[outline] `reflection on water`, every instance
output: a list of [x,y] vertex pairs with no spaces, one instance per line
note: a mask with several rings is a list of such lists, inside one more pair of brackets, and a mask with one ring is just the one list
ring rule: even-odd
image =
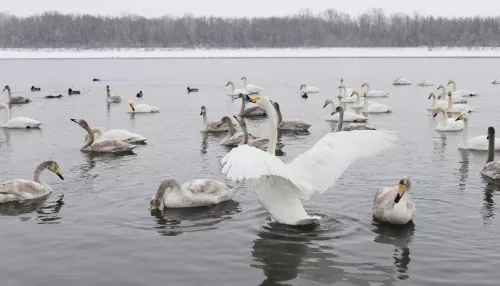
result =
[[[62,218],[58,215],[64,205],[63,196],[61,196],[58,200],[54,201],[50,201],[46,204],[50,195],[40,198],[22,202],[14,202],[4,203],[0,204],[0,215],[5,216],[18,216],[35,212],[39,215],[36,217],[38,224],[59,224]],[[24,216],[19,219],[25,221],[32,219]]]
[[461,160],[460,159],[459,178],[459,190],[464,191],[466,187],[466,183],[468,178],[469,172],[469,153],[468,151],[463,149],[459,149]]
[[495,204],[494,197],[495,193],[500,192],[500,185],[496,182],[489,182],[485,185],[484,190],[484,201],[481,210],[482,217],[484,221],[484,224],[489,224],[487,223],[493,219],[494,219]]

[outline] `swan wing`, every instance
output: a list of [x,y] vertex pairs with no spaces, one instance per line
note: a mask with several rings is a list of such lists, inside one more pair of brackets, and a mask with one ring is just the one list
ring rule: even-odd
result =
[[3,127],[12,128],[24,128],[29,127],[34,128],[38,127],[43,123],[36,120],[30,118],[24,117],[15,117],[17,118],[13,118],[3,125]]
[[46,195],[52,191],[44,188],[41,184],[30,180],[17,179],[19,180],[13,180],[0,183],[0,203],[14,201],[21,201],[29,199],[34,199]]

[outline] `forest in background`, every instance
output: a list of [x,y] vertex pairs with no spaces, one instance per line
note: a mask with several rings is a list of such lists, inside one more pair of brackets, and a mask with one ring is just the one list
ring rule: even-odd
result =
[[455,18],[424,16],[417,14],[387,14],[381,9],[374,8],[358,16],[354,16],[332,9],[316,14],[305,8],[294,15],[279,17],[230,18],[214,17],[195,17],[189,14],[182,17],[165,16],[157,18],[149,18],[133,15],[123,15],[118,17],[85,15],[61,14],[57,12],[48,12],[27,17],[19,17],[6,13],[0,13],[0,48],[78,48],[85,49],[108,48],[279,48],[310,47],[452,47],[496,47],[500,45],[500,17],[459,17]]

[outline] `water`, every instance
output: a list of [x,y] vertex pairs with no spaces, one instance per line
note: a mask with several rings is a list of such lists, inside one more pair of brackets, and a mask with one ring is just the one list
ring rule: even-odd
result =
[[[488,126],[500,127],[497,107],[500,102],[500,88],[487,83],[494,78],[500,59],[249,59],[179,60],[1,60],[0,76],[3,84],[9,84],[16,95],[33,97],[33,103],[12,108],[12,116],[27,116],[44,122],[41,130],[0,130],[0,179],[31,178],[35,168],[42,161],[55,160],[60,164],[65,181],[47,171],[43,176],[55,191],[47,200],[22,206],[4,205],[0,207],[1,254],[0,271],[3,285],[276,285],[497,285],[499,280],[500,244],[497,202],[500,198],[498,188],[484,181],[479,173],[486,160],[485,153],[458,151],[461,133],[439,133],[433,130],[439,118],[430,117],[426,110],[428,93],[437,87],[391,86],[392,79],[403,76],[413,81],[432,79],[438,84],[454,78],[460,88],[479,91],[483,94],[468,101],[475,109],[470,121],[471,136],[485,135]],[[207,105],[209,119],[215,120],[238,111],[240,101],[232,102],[223,87],[228,79],[239,85],[241,75],[246,75],[250,83],[265,87],[267,95],[280,103],[285,118],[299,118],[311,124],[310,135],[284,135],[284,161],[288,162],[311,146],[335,126],[323,119],[332,111],[321,109],[326,97],[336,97],[339,78],[344,76],[347,87],[356,88],[368,80],[372,88],[392,92],[389,98],[379,100],[394,107],[394,114],[370,116],[369,125],[381,129],[398,131],[400,139],[397,147],[369,159],[358,161],[347,170],[334,188],[305,202],[306,211],[324,217],[317,227],[295,228],[274,224],[256,199],[251,182],[235,183],[238,188],[232,201],[215,206],[192,210],[166,211],[164,217],[149,213],[149,200],[163,180],[173,177],[182,182],[194,178],[212,178],[223,180],[219,161],[229,150],[218,144],[222,137],[201,134],[200,105]],[[378,187],[395,185],[403,174],[413,176],[412,193],[418,211],[413,223],[404,227],[389,227],[373,221],[371,214],[372,196]],[[149,137],[148,146],[138,147],[132,156],[94,156],[79,152],[86,133],[69,118],[85,118],[90,125],[110,129],[122,128]],[[161,113],[129,116],[125,99],[132,99],[140,89],[145,93],[141,101],[161,108]],[[120,105],[106,106],[104,89],[107,84],[125,100]],[[297,92],[302,82],[323,90],[304,101]],[[266,135],[267,121],[249,121],[251,133]],[[82,90],[82,95],[69,97],[64,92],[69,87]],[[184,89],[188,86],[200,88],[200,92],[187,95]],[[64,94],[63,99],[46,100],[44,95]],[[32,85],[44,88],[40,93],[28,92]],[[91,81],[95,76],[104,80],[97,83]],[[61,194],[66,195],[61,202],[56,201]]]

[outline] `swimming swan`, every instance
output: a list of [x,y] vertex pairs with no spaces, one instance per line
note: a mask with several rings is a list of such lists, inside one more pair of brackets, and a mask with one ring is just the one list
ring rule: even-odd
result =
[[435,129],[438,131],[458,131],[463,130],[464,126],[463,121],[456,121],[455,119],[449,118],[448,117],[448,113],[446,108],[442,108],[438,106],[435,111],[434,116],[435,118],[439,113],[443,113],[442,121],[437,125]]
[[0,127],[4,128],[15,129],[22,129],[39,128],[39,126],[43,123],[33,119],[25,117],[21,117],[11,118],[10,110],[8,105],[6,104],[0,104],[0,110],[4,109],[6,112],[6,118],[3,123],[0,124]]
[[30,200],[43,197],[49,195],[52,191],[51,187],[41,179],[41,175],[44,170],[47,169],[54,173],[62,180],[64,179],[61,173],[59,165],[53,161],[47,161],[40,164],[35,171],[33,180],[28,180],[20,179],[0,182],[0,203],[13,202],[22,202],[26,200]]
[[344,109],[342,106],[337,106],[332,114],[332,115],[338,113],[339,113],[339,120],[336,126],[336,128],[334,132],[344,131],[363,130],[377,130],[374,128],[368,127],[363,124],[351,124],[342,128],[343,127]]
[[389,94],[389,92],[382,91],[376,90],[370,90],[369,85],[367,82],[364,82],[362,86],[361,86],[362,88],[366,86],[366,92],[368,97],[387,97]]
[[[398,137],[387,132],[377,131],[361,131],[330,133],[326,135],[311,148],[290,163],[286,164],[274,155],[277,141],[277,114],[267,96],[253,98],[252,101],[264,107],[268,113],[270,121],[270,142],[266,152],[247,145],[242,145],[233,149],[222,160],[222,172],[229,179],[236,181],[251,179],[257,180],[254,189],[261,204],[277,223],[292,225],[304,225],[313,223],[321,217],[308,215],[302,204],[301,199],[308,199],[315,192],[322,193],[334,185],[336,181],[350,165],[358,159],[374,155],[394,145]],[[366,142],[371,142],[367,146]]]
[[[126,130],[117,129],[115,130],[111,130],[104,132],[100,127],[95,127],[91,129],[95,136],[95,142],[107,140],[115,140],[131,144],[141,144],[148,140],[144,136],[130,132]],[[89,134],[85,134],[85,142],[87,142],[89,138]]]
[[189,181],[181,185],[177,180],[170,179],[161,183],[155,196],[153,196],[150,202],[150,210],[158,210],[163,211],[164,208],[180,208],[199,207],[217,204],[224,201],[230,200],[234,192],[234,188],[231,186],[219,181],[211,179],[198,179]]
[[390,106],[374,102],[372,104],[368,104],[368,101],[366,91],[363,95],[364,98],[363,113],[389,113],[393,111],[393,108]]
[[318,93],[320,91],[319,88],[316,87],[308,86],[305,84],[301,84],[300,89],[301,92],[308,93]]
[[449,91],[448,94],[448,104],[447,109],[449,113],[460,113],[464,111],[468,111],[470,112],[474,109],[472,107],[466,104],[454,104],[453,101],[453,96],[452,91]]
[[468,90],[456,90],[456,82],[453,80],[449,80],[447,85],[450,85],[450,83],[453,87],[453,92],[459,94],[463,96],[475,96],[480,94],[477,92],[472,91]]
[[400,77],[393,81],[393,85],[411,85],[411,82],[404,78],[402,78]]
[[299,120],[291,120],[283,121],[282,119],[282,115],[281,113],[279,104],[276,102],[272,102],[273,105],[277,113],[278,123],[278,130],[297,131],[307,131],[311,125],[303,122]]
[[[364,100],[362,101],[361,102],[360,97],[357,91],[353,91],[350,96],[352,99],[355,94],[356,97],[354,103],[355,104],[350,105],[350,108],[355,109],[363,109],[364,107]],[[368,105],[370,105],[374,103],[375,102],[369,101],[368,100]]]
[[9,85],[6,85],[3,90],[2,92],[6,91],[7,90],[9,101],[9,103],[14,104],[25,104],[31,102],[31,99],[26,98],[22,97],[12,97],[11,93],[11,89]]
[[[235,130],[234,125],[232,121],[228,116],[224,116],[220,121],[218,126],[221,126],[225,124],[228,126],[228,135],[219,143],[222,145],[234,147],[238,146],[242,141],[244,136],[244,132],[235,133]],[[255,138],[252,134],[247,135],[252,139],[256,139]]]
[[434,82],[430,80],[424,80],[419,82],[415,85],[420,86],[433,86],[434,84]]
[[[340,86],[343,86],[342,90],[339,86],[339,92],[338,97],[341,98],[346,98],[346,95],[351,94],[353,91],[353,89],[349,88],[344,85],[344,80],[342,77],[340,80]],[[342,101],[343,103],[346,101]]]
[[[233,116],[239,124],[241,126],[243,134],[243,138],[239,145],[239,146],[244,145],[246,145],[254,147],[261,150],[266,150],[270,144],[270,140],[266,138],[256,138],[249,140],[249,134],[247,128],[246,123],[242,117],[237,116]],[[280,143],[276,143],[275,151],[281,151],[284,146],[284,144]]]
[[202,106],[201,109],[200,115],[204,116],[203,117],[204,131],[207,132],[224,132],[229,130],[229,127],[227,123],[223,123],[221,126],[220,121],[208,121],[207,118],[207,110],[205,106]]
[[[469,111],[464,111],[458,117],[455,121],[463,120],[464,124],[463,134],[462,141],[458,146],[459,150],[460,149],[488,151],[489,141],[486,136],[477,136],[469,139],[469,120],[470,116]],[[500,139],[495,137],[495,145],[494,150],[500,150]]]
[[129,105],[131,109],[131,110],[126,111],[129,113],[157,113],[161,110],[159,108],[145,104],[141,104],[135,105],[135,103],[133,100],[129,100]]
[[119,96],[112,96],[111,94],[109,85],[106,86],[107,96],[107,100],[106,98],[107,103],[121,103],[121,97]]
[[[438,95],[438,99],[445,101],[446,101],[446,96],[447,98],[448,94],[444,85],[440,84],[437,89],[438,91],[441,90],[440,94]],[[461,94],[453,92],[453,97],[452,102],[455,103],[466,103],[469,101],[461,95]]]
[[[357,99],[351,96],[348,96],[347,93],[347,89],[344,85],[340,85],[339,88],[339,102],[342,103],[355,103]],[[351,91],[351,95],[355,91]],[[350,90],[352,90],[351,88]]]
[[248,108],[244,108],[246,107],[246,103],[248,100],[248,95],[244,95],[240,93],[236,98],[241,98],[242,101],[239,115],[242,116],[248,117],[257,116],[266,116],[266,113],[264,109],[260,106],[253,106]]
[[411,187],[411,181],[410,177],[405,176],[400,179],[399,186],[389,188],[385,188],[377,190],[374,198],[372,210],[373,210],[373,216],[377,219],[391,224],[400,225],[404,225],[412,220],[416,209],[409,192]]
[[[344,116],[343,121],[348,122],[365,122],[369,119],[367,117],[360,115],[357,114],[352,112],[346,111],[345,113],[344,111]],[[332,112],[334,112],[336,107],[335,108],[335,104],[333,100],[329,98],[328,97],[325,101],[323,108],[327,107],[330,103],[332,106]],[[338,114],[331,115],[324,120],[331,121],[339,121],[339,114],[337,113]]]
[[483,168],[481,172],[482,175],[494,180],[500,180],[500,163],[494,160],[495,136],[495,130],[493,127],[489,127],[488,130],[488,134],[487,139],[489,140],[488,151],[488,155],[486,164]]
[[112,153],[129,152],[133,150],[137,145],[132,145],[127,143],[115,140],[109,140],[99,141],[94,143],[94,138],[95,140],[94,134],[89,126],[86,121],[82,119],[78,120],[74,119],[70,119],[88,132],[89,140],[82,146],[80,150],[85,152],[108,153]]
[[255,85],[249,84],[247,84],[247,78],[248,77],[244,76],[240,79],[243,80],[244,80],[244,86],[247,91],[252,94],[257,94],[264,89],[259,87]]
[[237,88],[236,90],[232,81],[228,81],[226,84],[226,88],[227,86],[231,86],[231,92],[227,95],[232,96],[238,96],[240,94],[246,95],[250,95],[251,93],[245,89],[243,89]]
[[436,100],[436,96],[434,92],[431,92],[429,95],[428,99],[432,99],[432,101],[431,106],[426,109],[429,110],[435,111],[438,106],[441,108],[447,108],[448,106],[448,105],[445,101],[441,100]]

